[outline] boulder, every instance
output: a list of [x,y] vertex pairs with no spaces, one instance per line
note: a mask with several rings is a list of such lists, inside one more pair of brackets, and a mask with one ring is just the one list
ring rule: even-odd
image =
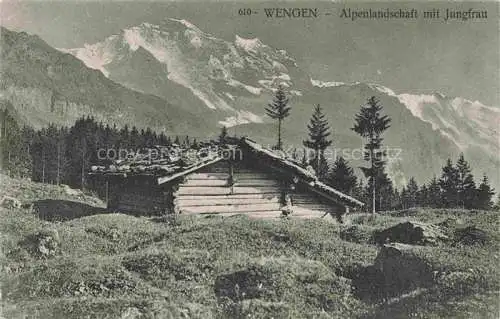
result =
[[409,222],[400,223],[381,231],[376,231],[374,234],[374,241],[380,245],[391,242],[395,242],[407,244],[420,245],[434,245],[441,241],[447,241],[448,237],[444,234],[438,226],[418,222],[408,221]]
[[455,244],[470,245],[483,245],[487,244],[490,240],[489,235],[485,231],[478,228],[474,226],[470,226],[463,228],[455,230]]
[[14,208],[21,208],[22,206],[21,202],[17,199],[13,197],[8,196],[4,196],[1,201],[1,205],[2,207],[11,209]]
[[433,272],[431,267],[426,261],[415,253],[415,247],[404,244],[393,244],[389,245],[383,245],[376,258],[373,266],[383,274],[386,292],[393,294],[410,291],[418,287],[424,287],[432,284],[433,280]]
[[418,249],[423,247],[414,246],[405,244],[394,243],[389,245],[383,245],[380,250],[373,264],[365,267],[359,267],[352,273],[352,284],[356,295],[363,300],[374,301],[387,300],[393,297],[402,295],[420,287],[424,288],[433,285],[434,273],[430,264],[418,254]]
[[81,191],[79,190],[73,189],[71,188],[67,185],[62,185],[63,188],[65,193],[68,195],[72,196],[76,196],[81,195]]

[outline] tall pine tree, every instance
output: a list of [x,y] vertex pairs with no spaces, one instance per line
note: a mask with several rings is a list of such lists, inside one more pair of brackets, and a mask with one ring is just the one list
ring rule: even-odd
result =
[[277,88],[273,101],[265,108],[266,113],[269,117],[278,121],[278,130],[277,143],[276,147],[278,150],[282,150],[282,134],[281,136],[282,122],[283,120],[290,115],[291,107],[287,104],[289,104],[289,100],[286,95],[286,94],[282,85]]
[[368,179],[369,187],[371,191],[372,203],[371,202],[372,213],[376,213],[377,189],[378,186],[381,190],[385,185],[377,185],[377,179],[385,182],[384,173],[384,163],[383,158],[386,153],[380,150],[383,140],[381,136],[390,126],[389,124],[391,120],[387,115],[381,115],[382,108],[383,108],[376,97],[372,96],[366,105],[361,107],[360,112],[355,117],[355,124],[352,129],[362,137],[368,140],[368,142],[365,147],[364,159],[370,163],[370,167],[363,167],[361,168],[364,174]]
[[318,103],[314,109],[310,122],[307,126],[308,130],[309,139],[302,142],[305,147],[313,149],[315,153],[315,157],[313,163],[313,167],[320,178],[324,178],[328,170],[327,166],[327,162],[324,158],[324,150],[333,143],[328,138],[331,133],[328,121],[320,105]]

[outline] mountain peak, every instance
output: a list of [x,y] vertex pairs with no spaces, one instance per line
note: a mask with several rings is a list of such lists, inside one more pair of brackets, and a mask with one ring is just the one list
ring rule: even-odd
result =
[[249,39],[241,37],[237,35],[235,37],[235,45],[240,48],[248,52],[257,52],[261,47],[266,46],[257,38],[253,38]]
[[201,30],[196,26],[192,23],[184,19],[182,19],[168,18],[169,21],[176,22],[181,24],[185,26],[186,28],[201,32]]

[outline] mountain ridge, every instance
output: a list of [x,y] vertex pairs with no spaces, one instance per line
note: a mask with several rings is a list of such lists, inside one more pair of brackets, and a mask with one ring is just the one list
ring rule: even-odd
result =
[[185,133],[187,128],[184,123],[177,123],[175,117],[184,117],[195,123],[202,125],[203,119],[195,116],[187,110],[178,107],[157,96],[135,91],[108,79],[100,72],[86,67],[84,63],[70,54],[65,54],[51,47],[37,36],[21,32],[14,32],[2,27],[0,34],[2,64],[0,69],[1,83],[0,99],[10,101],[27,122],[37,128],[52,123],[60,125],[72,125],[77,118],[83,116],[93,116],[102,121],[121,125],[140,122],[162,131]]
[[[185,132],[193,136],[215,136],[222,125],[228,126],[233,134],[250,136],[260,142],[272,144],[275,133],[274,124],[264,115],[264,107],[271,99],[277,84],[283,85],[290,95],[292,114],[284,123],[284,140],[291,147],[300,148],[307,133],[305,124],[315,104],[323,105],[332,126],[335,147],[341,150],[362,148],[362,141],[351,129],[354,115],[370,96],[375,95],[380,99],[385,111],[394,121],[385,138],[385,145],[403,149],[401,158],[388,166],[388,171],[398,185],[403,185],[411,175],[421,183],[440,173],[441,167],[447,158],[455,158],[463,151],[475,169],[476,176],[486,173],[491,177],[493,185],[500,186],[497,124],[500,117],[496,108],[461,98],[447,97],[441,94],[426,95],[399,93],[379,84],[357,82],[351,83],[318,81],[303,71],[285,50],[277,50],[255,38],[238,46],[235,42],[247,40],[235,35],[234,43],[223,40],[206,33],[185,20],[173,20],[160,27],[143,22],[125,37],[125,32],[111,36],[96,44],[74,49],[58,49],[70,53],[74,59],[96,54],[104,61],[107,74],[95,70],[102,78],[132,90],[141,96],[150,96],[161,101],[172,101],[173,113],[156,105],[148,115],[131,102],[129,108],[137,112],[136,117],[129,117],[130,123],[140,126],[151,126],[157,130],[159,125],[151,125],[151,117],[154,124],[168,117],[174,124],[166,131],[170,133]],[[180,70],[186,74],[180,74],[188,83],[179,81],[179,74],[169,75]],[[352,159],[351,164],[356,167],[363,165],[361,160]],[[17,101],[10,96],[17,108],[22,109],[23,101]],[[148,40],[148,44],[143,46],[137,44]],[[89,61],[85,66],[90,69],[92,65]],[[163,57],[165,64],[155,57]],[[131,34],[143,36],[139,39]],[[86,80],[80,84],[85,88]]]

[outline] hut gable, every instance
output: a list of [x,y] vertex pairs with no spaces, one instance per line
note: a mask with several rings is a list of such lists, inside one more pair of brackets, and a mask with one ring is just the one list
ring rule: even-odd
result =
[[324,197],[336,202],[352,207],[360,207],[364,205],[362,202],[331,187],[318,180],[317,176],[313,173],[294,162],[288,159],[283,155],[280,156],[278,153],[264,148],[255,142],[247,138],[242,138],[242,145],[255,155],[256,158],[259,159],[278,170],[284,171],[295,175],[299,182],[307,185],[306,187],[312,191]]

